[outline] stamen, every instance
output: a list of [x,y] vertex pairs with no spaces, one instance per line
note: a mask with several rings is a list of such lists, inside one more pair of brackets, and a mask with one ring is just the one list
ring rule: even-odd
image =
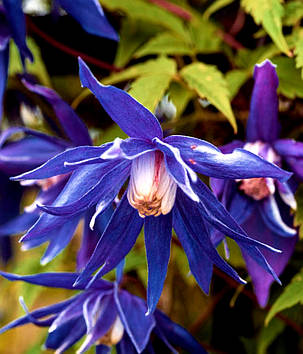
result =
[[119,317],[120,316],[117,316],[115,321],[111,328],[110,329],[98,342],[98,344],[103,344],[109,346],[113,346],[120,342],[123,336],[124,332],[124,327]]
[[138,210],[139,216],[143,218],[146,216],[158,216],[162,214],[168,214],[171,210],[174,204],[176,193],[177,185],[167,171],[165,166],[163,153],[159,151],[154,152],[149,152],[135,159],[132,163],[131,176],[127,195],[129,202],[134,208]]
[[239,187],[240,190],[244,191],[245,194],[251,197],[255,200],[262,200],[262,199],[267,197],[271,194],[266,182],[266,178],[253,178],[249,179],[243,179]]

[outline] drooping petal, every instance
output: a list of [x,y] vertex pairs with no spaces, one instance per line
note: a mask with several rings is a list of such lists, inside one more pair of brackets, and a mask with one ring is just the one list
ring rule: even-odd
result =
[[186,329],[172,321],[165,314],[156,309],[155,316],[157,323],[157,327],[159,327],[161,331],[170,343],[187,351],[187,353],[194,354],[208,354],[204,349],[194,338]]
[[170,136],[165,139],[165,141],[179,149],[183,160],[196,172],[207,175],[211,177],[237,179],[259,177],[270,177],[279,179],[283,182],[290,178],[291,173],[283,170],[260,157],[246,150],[239,148],[233,150],[233,152],[224,154],[217,148],[213,145],[200,139],[183,136]]
[[24,232],[30,228],[37,220],[39,218],[39,214],[36,212],[29,213],[25,212],[23,214],[19,215],[5,223],[0,225],[0,237],[8,235],[12,235],[17,234]]
[[[73,285],[79,274],[75,273],[64,273],[60,272],[56,273],[42,273],[31,275],[23,275],[25,276],[0,271],[0,275],[7,279],[11,281],[24,281],[31,284],[39,285],[48,287],[61,288],[73,290],[78,289],[82,291],[89,280],[82,286],[73,286]],[[112,287],[111,283],[101,279],[94,282],[93,288],[99,289],[110,290]]]
[[90,70],[80,57],[79,59],[79,73],[82,86],[89,88],[97,98],[105,110],[110,116],[120,127],[125,133],[131,137],[137,138],[141,138],[150,140],[156,137],[161,139],[163,135],[161,127],[155,116],[148,110],[124,91],[112,86],[105,86],[99,83],[93,75]]
[[94,344],[98,339],[102,339],[103,336],[106,335],[114,323],[117,316],[116,304],[115,303],[114,296],[110,295],[103,298],[101,305],[98,312],[98,317],[95,324],[91,330],[87,335],[85,340],[82,345],[77,352],[77,354],[81,354],[88,350],[90,346]]
[[[65,174],[74,170],[79,167],[71,165],[66,166],[64,162],[75,162],[80,160],[93,158],[98,157],[108,148],[108,144],[99,147],[83,146],[67,150],[59,154],[47,161],[47,162],[31,171],[27,172],[15,177],[11,178],[12,180],[35,179],[43,179],[58,175]],[[100,158],[100,164],[102,161]]]
[[[174,222],[173,224],[178,237],[180,237],[181,242],[188,250],[191,246],[193,250],[198,250],[200,247],[200,252],[195,252],[194,257],[202,258],[201,253],[206,255],[209,259],[221,269],[236,280],[242,283],[244,282],[232,267],[227,264],[220,256],[211,242],[207,227],[204,223],[203,218],[198,208],[182,191],[178,190],[176,201],[176,206],[174,209]],[[205,281],[201,285],[202,289],[208,294],[209,288],[205,289],[205,285],[209,285],[205,280],[205,274],[201,279]],[[198,264],[199,260],[194,259],[194,264]],[[205,271],[204,269],[200,269],[198,274]],[[206,276],[206,280],[209,281],[210,275]],[[210,272],[210,266],[208,266],[206,271]],[[188,215],[188,211],[190,211],[190,218]],[[195,272],[194,275],[198,272],[194,268]],[[199,283],[199,278],[197,280]]]
[[[281,274],[288,262],[292,254],[298,237],[287,238],[281,237],[270,230],[264,223],[258,209],[256,211],[243,225],[248,234],[253,235],[254,238],[260,241],[282,250],[282,254],[276,254],[262,249],[262,252],[278,276]],[[268,300],[270,287],[273,282],[273,277],[255,262],[243,248],[242,250],[243,256],[246,262],[247,268],[252,280],[258,301],[261,307],[265,307]]]
[[271,247],[253,239],[247,236],[245,232],[238,224],[233,218],[223,205],[217,199],[214,195],[209,189],[202,181],[198,180],[195,186],[195,190],[198,195],[200,199],[199,208],[202,217],[211,225],[212,225],[224,234],[238,242],[271,250],[276,252],[280,252]]
[[284,157],[297,157],[302,158],[303,156],[303,143],[301,142],[296,142],[295,140],[291,139],[280,139],[273,142],[273,147],[279,155],[283,156]]
[[132,343],[131,339],[129,337],[125,331],[123,338],[116,346],[117,354],[136,354],[138,353],[135,347]]
[[105,230],[100,239],[92,256],[87,265],[77,280],[76,284],[81,283],[86,279],[97,269],[102,266],[101,270],[95,275],[94,279],[105,274],[116,267],[125,256],[126,256],[133,246],[138,236],[143,225],[143,219],[139,217],[137,210],[131,207],[127,200],[127,196],[125,193],[118,206],[114,212]]
[[285,157],[285,160],[288,165],[289,165],[290,169],[299,180],[302,181],[303,179],[303,158],[295,157],[289,156],[291,157]]
[[8,20],[11,29],[12,35],[19,49],[23,65],[26,57],[33,61],[33,56],[26,44],[26,30],[25,17],[22,10],[22,0],[3,0],[3,3]]
[[31,323],[31,318],[39,319],[50,315],[59,313],[71,303],[75,300],[74,299],[79,295],[77,295],[74,297],[69,299],[55,304],[50,306],[47,306],[31,312],[29,317],[28,315],[27,315],[13,321],[0,329],[0,334],[4,333],[5,332],[10,329],[26,324]]
[[116,285],[115,294],[115,300],[120,318],[129,337],[139,353],[143,351],[147,344],[149,340],[150,334],[155,325],[155,321],[153,315],[146,316],[147,308],[145,302],[141,299],[135,296],[131,295],[125,291],[121,290],[119,291]]
[[294,210],[298,209],[297,208],[297,203],[295,198],[294,193],[288,184],[289,183],[282,183],[278,181],[276,181],[278,187],[278,191],[280,196],[284,203],[290,207]]
[[255,80],[250,107],[250,112],[247,124],[247,140],[253,142],[259,140],[266,142],[272,142],[278,138],[280,127],[278,120],[278,101],[277,90],[279,82],[275,67],[267,58],[265,61],[255,66],[254,75],[254,80]]
[[97,0],[72,0],[74,1],[66,0],[56,0],[65,11],[75,18],[88,33],[117,41],[119,40],[119,37],[106,18],[100,4]]
[[36,93],[43,97],[52,107],[58,118],[64,131],[70,140],[76,145],[92,145],[92,143],[88,130],[85,125],[71,107],[53,90],[47,87],[41,86],[33,83],[25,79],[21,80],[25,86],[32,92]]
[[102,235],[111,216],[113,212],[113,207],[109,206],[100,217],[96,218],[96,224],[95,228],[98,230],[98,234],[95,230],[91,230],[90,226],[89,226],[91,218],[94,212],[93,207],[85,213],[84,226],[83,224],[82,241],[81,246],[77,254],[77,270],[79,271],[83,269],[92,255],[101,235]]
[[145,238],[145,243],[148,266],[148,283],[147,294],[148,314],[152,313],[155,309],[161,294],[166,276],[170,253],[170,249],[172,233],[172,213],[165,215],[160,215],[157,217],[152,216],[146,217],[144,228]]
[[48,206],[44,205],[38,207],[42,210],[53,215],[65,216],[68,215],[74,215],[92,206],[98,202],[103,202],[103,210],[99,207],[101,212],[106,209],[110,202],[115,198],[128,176],[130,169],[130,162],[126,161],[122,161],[119,165],[114,161],[112,164],[108,163],[106,169],[104,164],[103,176],[99,174],[98,179],[96,178],[97,183],[92,186],[87,192],[80,196],[81,197],[70,204],[65,203],[63,206]]
[[266,198],[259,204],[260,208],[260,214],[266,226],[274,233],[284,237],[292,237],[296,234],[296,230],[290,227],[283,221],[276,201],[275,196],[271,195],[267,198]]
[[60,252],[66,248],[74,234],[76,228],[80,220],[78,216],[72,217],[65,221],[65,223],[61,227],[56,229],[48,235],[49,240],[49,244],[40,262],[43,265],[45,265],[55,258]]
[[95,349],[96,353],[97,354],[109,354],[111,352],[111,348],[105,345],[97,345]]

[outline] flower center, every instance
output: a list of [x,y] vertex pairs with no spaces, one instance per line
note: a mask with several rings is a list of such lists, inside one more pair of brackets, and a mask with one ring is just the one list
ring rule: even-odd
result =
[[[241,179],[236,181],[240,183],[238,188],[247,195],[255,200],[262,200],[270,195],[275,193],[275,184],[274,179],[270,178],[259,178]],[[244,149],[262,157],[266,160],[277,165],[281,164],[280,158],[271,147],[267,144],[260,141],[255,141],[257,142],[245,144]]]
[[120,342],[123,336],[124,332],[124,327],[119,317],[118,315],[113,325],[110,329],[98,342],[98,344],[103,344],[109,346],[113,346]]
[[129,202],[138,212],[141,217],[150,216],[150,215],[157,216],[161,214],[168,214],[171,210],[175,201],[177,185],[167,171],[165,165],[163,153],[159,151],[154,152],[149,152],[135,159],[132,163],[132,165],[127,197]]

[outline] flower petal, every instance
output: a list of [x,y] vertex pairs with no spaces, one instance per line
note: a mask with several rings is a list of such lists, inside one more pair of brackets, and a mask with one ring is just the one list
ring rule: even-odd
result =
[[110,116],[120,127],[125,133],[131,137],[137,138],[141,138],[150,140],[156,137],[161,139],[163,135],[161,127],[155,116],[148,110],[124,91],[112,86],[105,86],[99,83],[93,75],[90,70],[80,57],[79,59],[79,73],[82,86],[89,88],[97,98],[105,110]]
[[[19,275],[0,271],[0,275],[7,279],[11,281],[24,281],[28,283],[42,286],[67,289],[74,290],[76,289],[83,290],[86,284],[83,284],[83,286],[75,286],[73,285],[79,274],[75,273],[65,273],[61,272],[53,273],[42,273],[31,275]],[[95,282],[93,288],[98,289],[110,290],[112,287],[111,283],[100,279]]]
[[291,139],[280,139],[273,142],[273,146],[277,153],[282,156],[287,157],[298,157],[302,158],[303,156],[303,143],[301,142],[296,142],[295,140]]
[[110,163],[103,164],[104,167],[101,176],[99,173],[96,179],[98,182],[91,187],[88,191],[81,195],[80,198],[69,204],[66,203],[61,206],[52,206],[42,205],[38,207],[49,214],[62,216],[74,215],[88,208],[101,201],[103,205],[103,209],[99,211],[100,213],[105,210],[111,201],[115,198],[128,176],[130,169],[130,161],[123,161],[119,164],[114,161]]
[[282,219],[280,213],[275,197],[272,195],[266,198],[259,204],[261,209],[260,208],[260,213],[263,220],[266,226],[275,233],[283,237],[293,237],[298,232],[293,228],[289,227]]
[[[79,166],[65,166],[66,161],[70,162],[74,162],[80,160],[93,158],[98,157],[108,148],[108,143],[100,147],[83,146],[67,150],[59,154],[52,158],[42,165],[38,167],[33,170],[11,178],[12,180],[35,179],[43,179],[51,177],[58,175],[65,174],[74,170]],[[102,161],[100,158],[100,164]]]
[[161,294],[166,276],[169,259],[172,233],[172,212],[167,215],[160,215],[156,217],[152,216],[146,217],[144,228],[145,238],[145,243],[148,266],[148,281],[147,296],[148,314],[153,313],[155,309]]
[[183,349],[188,353],[197,354],[208,354],[195,339],[186,329],[174,322],[169,319],[165,314],[158,310],[155,313],[157,323],[157,327],[160,327],[161,331],[168,340],[172,344]]
[[13,38],[19,49],[22,61],[24,66],[24,58],[28,58],[33,62],[33,56],[26,44],[26,30],[25,17],[22,10],[22,0],[3,0],[3,3],[8,21],[11,29]]
[[[174,210],[174,227],[182,245],[189,249],[189,244],[192,249],[199,251],[194,254],[195,258],[198,256],[198,260],[194,259],[194,263],[198,265],[198,261],[201,257],[201,253],[210,259],[211,263],[215,264],[221,269],[233,278],[242,283],[246,283],[239,276],[234,269],[223,260],[217,252],[210,239],[210,236],[206,225],[204,224],[202,216],[199,209],[182,191],[178,190],[176,201],[176,207]],[[209,285],[205,280],[201,285],[207,294],[209,289],[205,289],[205,285]],[[210,281],[210,275],[206,274],[206,280]],[[204,269],[200,269],[198,274],[205,271]],[[206,270],[209,274],[210,269],[209,265]],[[195,268],[195,273],[192,274],[196,277],[197,271]],[[188,217],[188,212],[190,209],[190,217]],[[205,278],[205,274],[202,279]],[[199,278],[197,280],[199,283]]]
[[[8,73],[9,52],[9,47],[6,43],[6,47],[0,50],[0,120],[2,119],[3,111],[3,105],[4,93],[6,88]],[[6,38],[9,40],[9,37]]]
[[280,179],[282,182],[288,180],[292,173],[283,170],[260,157],[246,150],[238,148],[233,151],[232,153],[224,154],[217,148],[211,144],[199,139],[183,136],[170,136],[164,140],[180,150],[182,158],[192,169],[198,173],[204,174],[211,177],[237,179],[259,177],[270,177]]
[[87,265],[77,280],[75,284],[81,284],[97,269],[102,266],[103,266],[94,277],[94,279],[105,274],[116,267],[120,262],[128,253],[133,246],[140,232],[143,225],[143,219],[139,217],[137,210],[131,207],[128,202],[126,193],[125,193],[118,206],[114,212],[105,230],[100,239],[92,256]]
[[147,344],[149,340],[150,334],[155,325],[155,321],[153,315],[146,316],[147,309],[146,305],[143,300],[135,296],[131,295],[125,291],[121,290],[119,291],[116,283],[115,296],[115,300],[120,318],[129,337],[139,353],[143,351]]
[[23,78],[22,82],[26,87],[29,91],[36,93],[44,98],[52,107],[68,138],[76,145],[93,145],[87,128],[85,125],[72,108],[53,90],[47,87],[35,84]]
[[57,0],[61,7],[68,13],[75,18],[88,33],[117,41],[119,40],[119,37],[106,18],[100,4],[97,0],[72,0],[74,1],[66,0]]
[[259,140],[266,142],[272,142],[278,138],[280,127],[278,120],[278,101],[277,90],[279,83],[278,77],[274,65],[267,59],[263,63],[255,65],[254,76],[255,82],[252,95],[250,107],[250,112],[247,124],[247,140],[253,142]]

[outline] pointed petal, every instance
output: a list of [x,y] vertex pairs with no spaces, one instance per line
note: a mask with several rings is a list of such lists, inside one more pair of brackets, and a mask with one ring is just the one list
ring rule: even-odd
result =
[[147,344],[149,340],[150,334],[155,325],[155,321],[153,315],[146,316],[147,309],[146,305],[143,300],[135,296],[131,295],[127,292],[122,290],[119,291],[116,284],[115,300],[120,318],[129,337],[139,353],[143,351]]
[[98,317],[94,326],[91,331],[87,335],[85,340],[79,349],[78,348],[77,354],[81,354],[88,350],[97,340],[102,338],[109,331],[113,324],[117,316],[117,312],[114,297],[110,295],[103,298],[101,305],[99,308]]
[[263,248],[273,250],[271,251],[280,252],[271,247],[264,244],[248,237],[244,230],[240,227],[223,205],[217,199],[209,189],[202,181],[198,180],[195,186],[195,190],[200,199],[199,208],[202,216],[209,224],[213,226],[224,234],[233,239],[237,242],[240,242]]
[[105,86],[99,83],[93,75],[90,70],[80,57],[79,60],[79,73],[82,86],[90,89],[97,98],[105,110],[110,116],[129,137],[148,139],[149,140],[155,137],[162,138],[163,134],[159,123],[155,116],[148,110],[124,91],[112,86]]
[[266,198],[259,204],[262,209],[260,213],[265,225],[275,233],[281,236],[286,237],[292,237],[298,232],[293,228],[289,227],[282,219],[275,197],[271,195],[267,198]]
[[111,352],[111,348],[105,345],[97,345],[95,351],[96,349],[96,354],[109,354]]
[[208,354],[186,329],[172,321],[172,320],[163,313],[161,311],[157,310],[155,314],[157,325],[170,343],[185,350],[187,353],[198,354]]
[[139,217],[137,210],[131,207],[128,202],[126,193],[125,193],[118,206],[114,212],[103,234],[100,239],[90,260],[85,268],[77,280],[76,284],[81,284],[96,270],[100,267],[103,266],[99,272],[94,277],[94,279],[108,272],[116,267],[125,256],[126,256],[133,246],[140,232],[143,225],[143,219]]
[[[129,337],[126,332],[125,332],[122,339],[121,340],[116,346],[117,354],[136,354],[138,353],[135,347],[132,343],[131,339]],[[147,353],[150,354],[154,354],[152,353]]]
[[39,214],[36,212],[31,213],[27,213],[26,212],[22,214],[21,214],[5,223],[0,225],[0,237],[8,235],[12,235],[17,234],[24,232],[30,228],[37,220],[39,218]]
[[89,135],[88,129],[72,108],[53,90],[47,87],[35,84],[23,78],[22,82],[26,87],[29,91],[36,93],[41,96],[51,105],[59,120],[65,133],[72,142],[76,145],[93,145]]
[[165,140],[180,150],[182,158],[192,169],[198,173],[204,174],[211,177],[237,179],[259,177],[270,177],[279,179],[283,182],[290,178],[291,173],[283,170],[277,166],[246,150],[238,148],[234,150],[230,153],[224,154],[217,148],[213,145],[209,143],[199,139],[183,136],[171,136],[165,139]]
[[290,207],[294,210],[298,209],[297,208],[297,203],[295,198],[294,193],[288,184],[289,183],[282,183],[278,181],[276,181],[278,187],[278,191],[280,196],[284,203]]
[[290,169],[299,180],[302,181],[303,179],[303,158],[295,157],[289,156],[291,157],[285,157],[285,160],[288,165],[289,165]]
[[250,112],[247,124],[247,140],[252,142],[259,140],[266,142],[271,142],[277,139],[280,131],[280,125],[278,121],[278,101],[277,90],[279,82],[275,67],[267,58],[263,63],[255,65],[254,76],[255,81],[250,106]]
[[[83,160],[83,157],[87,159],[90,158],[99,157],[108,147],[107,143],[104,146],[98,147],[85,146],[79,147],[73,149],[69,149],[59,154],[52,158],[42,165],[35,169],[31,171],[27,172],[15,177],[11,178],[12,180],[35,179],[43,179],[58,175],[65,174],[75,170],[79,166],[66,166],[65,161],[72,162],[79,160]],[[100,164],[102,161],[100,158]]]
[[[203,221],[203,218],[198,207],[197,208],[194,204],[185,194],[178,190],[176,201],[176,207],[174,210],[174,227],[182,245],[188,249],[191,248],[188,246],[196,246],[192,249],[199,251],[194,254],[194,257],[202,258],[201,255],[201,251],[209,258],[211,262],[217,265],[221,269],[237,281],[246,283],[238,276],[235,270],[224,261],[217,252],[210,239],[210,236],[207,228]],[[205,271],[204,269],[200,269],[198,274]],[[188,218],[188,210],[191,210],[191,214]],[[200,261],[198,260],[194,259],[196,265]],[[211,266],[207,266],[207,271],[209,272]],[[208,281],[211,275],[206,275]],[[208,283],[205,282],[201,284],[203,286]],[[197,270],[195,269],[194,275],[197,274]],[[205,289],[207,294],[210,289]]]
[[101,212],[106,209],[109,204],[116,196],[129,175],[131,165],[129,161],[122,161],[119,165],[114,160],[113,163],[104,164],[103,175],[99,175],[98,179],[96,178],[97,183],[92,186],[88,191],[80,196],[81,197],[70,204],[66,203],[61,206],[54,206],[40,205],[39,208],[48,213],[61,216],[74,215],[92,206],[98,202],[102,201],[103,209],[99,211]]
[[72,2],[69,0],[57,0],[61,7],[68,13],[75,18],[88,33],[117,41],[120,39],[118,35],[109,23],[105,16],[100,4],[97,0],[86,0],[85,2],[82,0],[73,0]]
[[24,58],[28,58],[33,62],[33,56],[26,44],[26,30],[25,17],[22,10],[22,0],[3,0],[3,3],[8,21],[9,22],[13,37],[19,49],[23,64],[24,64]]
[[[77,289],[81,290],[85,287],[85,283],[83,286],[78,286],[74,287],[73,284],[78,277],[78,273],[42,273],[31,275],[23,275],[25,276],[15,274],[7,273],[0,270],[0,275],[7,279],[11,281],[24,281],[28,283],[43,286],[49,287],[69,289],[73,290]],[[93,288],[99,289],[110,290],[112,286],[110,283],[104,280],[99,280],[94,283]]]
[[[75,297],[74,297],[67,300],[57,303],[53,305],[44,307],[34,311],[30,312],[30,316],[27,315],[13,321],[8,324],[0,329],[0,334],[4,333],[5,332],[10,329],[18,327],[25,324],[32,323],[31,318],[39,319],[50,315],[59,313],[60,312],[65,308],[72,302],[74,301]],[[76,297],[78,296],[77,294]]]
[[151,216],[146,218],[144,227],[146,252],[148,265],[148,283],[147,294],[148,314],[152,313],[155,309],[161,294],[166,276],[169,259],[172,233],[172,212],[167,215],[160,215],[156,217]]
[[286,157],[298,157],[302,158],[303,156],[303,143],[301,142],[296,142],[295,140],[291,139],[281,139],[274,142],[273,143],[273,147],[279,155]]

